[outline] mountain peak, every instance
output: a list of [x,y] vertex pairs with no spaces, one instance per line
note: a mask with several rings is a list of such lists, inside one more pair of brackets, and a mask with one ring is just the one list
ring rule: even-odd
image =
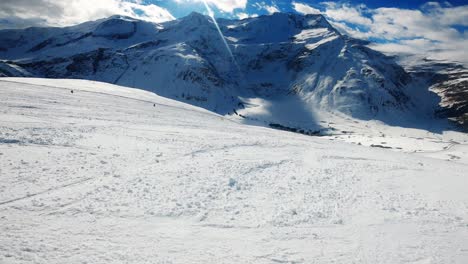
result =
[[188,15],[180,19],[183,20],[198,20],[196,21],[210,20],[210,17],[206,15],[202,14],[198,12],[193,11]]
[[207,17],[207,16],[201,13],[194,11],[193,11],[188,15],[185,17]]
[[290,12],[286,13],[277,12],[269,15],[263,15],[258,17],[252,18],[252,21],[263,21],[267,24],[273,29],[279,26],[292,25],[299,29],[322,28],[326,28],[337,33],[336,29],[331,25],[323,15],[319,14],[312,14],[304,15]]
[[[177,20],[175,21],[178,21],[191,27],[196,26],[205,25],[209,25],[207,24],[212,23],[212,21],[210,17],[206,15],[193,11],[188,15]],[[168,22],[166,23],[172,23],[172,21]]]
[[132,21],[136,21],[139,20],[128,16],[116,14],[104,19],[105,20],[121,20]]
[[120,39],[127,38],[133,35],[136,31],[136,25],[135,25],[138,20],[133,19],[129,17],[118,15],[114,15],[105,20],[99,24],[96,28],[93,33],[94,36],[107,37],[105,38]]

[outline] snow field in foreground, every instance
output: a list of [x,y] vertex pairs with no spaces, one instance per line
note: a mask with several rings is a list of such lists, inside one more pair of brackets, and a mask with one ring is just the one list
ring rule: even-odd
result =
[[0,263],[313,263],[468,263],[468,218],[467,167],[465,163],[352,144],[240,124],[202,109],[159,97],[148,92],[89,81],[25,79],[0,79],[0,246]]

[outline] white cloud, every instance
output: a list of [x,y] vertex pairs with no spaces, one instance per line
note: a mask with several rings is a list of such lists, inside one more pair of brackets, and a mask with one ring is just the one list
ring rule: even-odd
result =
[[341,32],[343,32],[352,37],[360,39],[367,39],[372,36],[368,32],[359,30],[360,29],[350,27],[349,25],[343,22],[336,21],[330,20],[329,23],[336,29]]
[[240,19],[250,18],[249,17],[249,15],[247,13],[241,12],[239,13],[237,13],[236,16]]
[[236,14],[236,17],[240,19],[252,18],[253,17],[258,17],[258,14],[248,14],[244,12],[240,12]]
[[380,43],[373,43],[372,47],[383,52],[394,53],[426,54],[430,57],[439,59],[443,58],[460,60],[468,62],[468,41],[467,34],[461,32],[453,27],[457,25],[468,26],[468,5],[455,7],[446,4],[442,5],[437,2],[430,2],[417,9],[383,8],[371,9],[363,5],[337,4],[333,2],[323,2],[325,16],[329,19],[332,25],[342,32],[357,38],[366,39],[380,39]]
[[258,2],[252,5],[254,6],[259,10],[264,10],[268,12],[270,14],[276,13],[277,12],[281,12],[276,3],[272,1],[272,3],[273,4],[269,5],[263,1],[264,2]]
[[292,2],[293,9],[297,12],[303,14],[320,14],[321,12],[321,11],[306,4],[297,2]]
[[268,5],[264,7],[266,11],[270,14],[276,13],[281,11],[278,8],[278,7],[272,5],[270,6],[268,6]]
[[423,11],[427,11],[428,15],[432,16],[436,19],[439,19],[441,24],[450,25],[459,25],[468,26],[468,5],[463,6],[453,7],[447,1],[444,8],[439,2],[429,2],[422,6]]
[[372,20],[364,15],[365,10],[365,6],[361,5],[357,6],[352,6],[348,4],[338,4],[334,2],[323,2],[322,4],[326,6],[325,15],[329,17],[333,18],[333,20],[341,21],[345,21],[350,23],[368,26],[368,25],[372,24]]
[[0,17],[4,21],[8,21],[5,26],[10,27],[39,26],[65,26],[102,18],[117,14],[137,18],[154,22],[162,22],[174,19],[168,10],[153,4],[145,5],[137,0],[133,1],[117,0],[70,0],[66,1],[56,0],[2,0],[0,3]]
[[226,12],[231,13],[236,9],[245,9],[245,8],[247,4],[247,0],[173,0],[176,2],[182,3],[185,2],[194,2],[203,3],[204,1],[208,4],[214,6],[220,10]]

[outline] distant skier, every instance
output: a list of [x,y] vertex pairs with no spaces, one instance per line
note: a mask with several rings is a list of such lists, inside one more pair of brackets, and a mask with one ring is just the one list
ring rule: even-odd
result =
[[154,102],[153,107],[155,107],[156,106]]
[[73,90],[70,91],[73,95],[74,91]]

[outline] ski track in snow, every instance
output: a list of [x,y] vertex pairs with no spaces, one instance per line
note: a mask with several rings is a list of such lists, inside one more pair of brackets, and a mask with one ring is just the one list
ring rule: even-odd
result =
[[[70,80],[0,79],[0,245],[0,263],[439,263],[468,263],[468,220],[467,165],[463,156],[460,162],[447,161],[436,153],[405,153],[406,149],[399,151],[358,146],[328,138],[317,138],[259,127],[243,125],[204,110],[156,96],[147,92],[94,82]],[[465,153],[466,145],[456,144],[444,150]],[[463,135],[457,135],[459,141],[467,140]]]

